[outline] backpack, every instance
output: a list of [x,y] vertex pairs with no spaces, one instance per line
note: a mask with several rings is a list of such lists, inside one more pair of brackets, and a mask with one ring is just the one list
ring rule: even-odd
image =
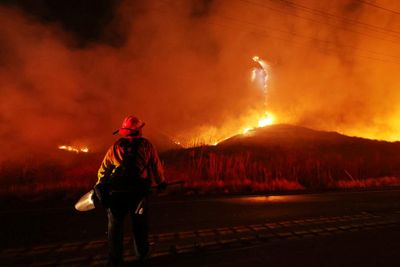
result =
[[145,138],[134,138],[132,139],[122,138],[118,141],[124,152],[124,155],[122,159],[121,165],[115,168],[110,176],[110,189],[111,193],[116,192],[126,192],[132,194],[143,196],[149,193],[151,185],[151,179],[143,177],[143,172],[148,168],[148,163],[141,153],[138,153],[140,146],[144,144]]

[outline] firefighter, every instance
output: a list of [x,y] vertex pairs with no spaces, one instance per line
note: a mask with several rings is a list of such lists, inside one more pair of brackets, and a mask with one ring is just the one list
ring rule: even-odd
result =
[[108,237],[109,257],[107,266],[119,266],[123,265],[123,230],[124,220],[127,215],[131,217],[134,245],[140,260],[144,260],[149,255],[148,228],[148,197],[153,182],[157,183],[157,189],[161,191],[165,190],[167,185],[164,178],[163,169],[157,152],[151,143],[146,138],[142,137],[142,129],[146,123],[134,116],[129,116],[124,119],[121,127],[113,133],[121,136],[107,152],[101,165],[98,171],[98,181],[94,188],[96,195],[100,202],[107,209],[108,223]]

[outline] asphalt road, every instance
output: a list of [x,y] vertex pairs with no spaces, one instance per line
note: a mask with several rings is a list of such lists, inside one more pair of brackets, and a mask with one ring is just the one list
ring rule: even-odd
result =
[[[339,226],[345,229],[356,229],[356,231],[330,231],[328,227],[319,227],[321,234],[312,235],[304,234],[289,225],[286,231],[294,234],[286,236],[284,231],[280,239],[268,238],[268,242],[261,238],[243,245],[237,244],[216,249],[207,249],[180,254],[168,255],[152,258],[147,265],[162,266],[312,266],[400,266],[397,254],[399,250],[400,225],[395,221],[388,224],[375,222],[379,227],[355,227],[350,218],[361,218],[364,225],[374,218],[381,218],[382,222],[400,213],[400,190],[384,190],[384,191],[350,192],[273,196],[204,197],[173,199],[166,197],[153,197],[151,204],[151,231],[154,236],[180,232],[196,232],[206,229],[238,229],[242,226],[268,225],[275,222],[295,222],[298,227],[312,220],[332,221],[333,228]],[[57,243],[82,242],[105,239],[106,217],[101,209],[84,213],[75,211],[71,202],[71,206],[45,209],[3,209],[0,213],[0,220],[2,228],[0,239],[1,243],[0,248],[4,251],[11,248],[24,248]],[[347,221],[345,225],[340,225],[340,221]]]
[[[363,231],[334,234],[327,236],[319,236],[306,238],[272,241],[250,246],[241,246],[236,248],[213,251],[199,252],[176,256],[176,255],[169,256],[152,259],[146,266],[162,266],[167,267],[172,266],[225,267],[262,267],[266,266],[283,267],[358,267],[398,267],[400,264],[399,254],[400,226],[381,229],[372,229]],[[138,266],[132,262],[129,266]]]

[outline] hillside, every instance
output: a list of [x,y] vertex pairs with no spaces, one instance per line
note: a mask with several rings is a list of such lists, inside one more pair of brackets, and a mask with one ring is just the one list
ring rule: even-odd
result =
[[297,126],[287,125],[274,125],[254,130],[247,134],[234,136],[220,143],[216,146],[206,146],[171,152],[164,154],[166,165],[173,169],[174,176],[186,177],[190,180],[241,184],[244,180],[251,184],[268,184],[278,180],[282,180],[292,182],[303,188],[318,188],[337,187],[340,182],[352,182],[385,177],[400,177],[400,143],[380,141],[346,136],[333,132],[319,131]]
[[[319,189],[358,186],[400,185],[400,142],[388,142],[351,137],[332,132],[318,131],[302,127],[289,125],[274,125],[254,130],[245,135],[234,136],[214,146],[205,146],[186,149],[180,148],[165,136],[151,139],[160,151],[160,157],[164,163],[167,180],[186,180],[186,190],[198,190],[222,192],[261,192],[274,190]],[[0,169],[0,182],[2,186],[0,193],[9,192],[37,192],[57,190],[72,191],[78,189],[85,191],[93,186],[96,181],[97,171],[105,152],[79,154],[56,150],[51,157],[30,157],[30,161],[20,162],[4,162]],[[170,148],[174,150],[162,151]]]
[[334,132],[322,131],[315,130],[303,127],[284,124],[279,124],[255,129],[245,134],[240,134],[223,141],[218,144],[219,147],[246,146],[246,147],[257,146],[262,146],[262,147],[274,145],[287,146],[300,146],[310,144],[322,146],[341,145],[346,144],[375,145],[379,144],[380,145],[385,144],[391,146],[400,146],[398,143],[393,143],[389,142],[372,140],[356,137],[351,137]]
[[[79,153],[62,150],[57,149],[56,145],[47,147],[39,150],[26,153],[25,158],[13,159],[0,162],[0,194],[11,194],[24,192],[25,193],[58,190],[72,191],[77,189],[86,190],[92,187],[97,180],[97,172],[107,150],[111,145],[111,143],[92,151],[91,148],[88,153]],[[166,135],[156,131],[146,131],[144,136],[150,140],[160,153],[170,150],[178,150],[182,147],[177,145]],[[120,138],[115,135],[114,140]]]

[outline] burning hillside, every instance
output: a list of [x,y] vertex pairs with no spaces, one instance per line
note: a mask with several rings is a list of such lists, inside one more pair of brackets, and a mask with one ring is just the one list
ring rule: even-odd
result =
[[[367,139],[346,136],[335,132],[318,131],[303,127],[284,124],[278,124],[265,127],[257,128],[245,134],[236,135],[218,144],[221,148],[228,147],[242,146],[251,147],[263,147],[277,145],[281,146],[290,144],[294,147],[306,144],[318,146],[318,145],[345,144],[354,143],[357,139],[358,143],[362,140],[367,141]],[[372,140],[368,140],[369,142],[373,142]]]
[[[177,175],[222,181],[226,179],[267,182],[282,179],[293,181],[301,186],[316,186],[321,180],[330,187],[337,179],[374,177],[397,174],[397,157],[393,150],[398,144],[364,140],[288,126],[270,124],[283,123],[342,133],[359,137],[394,141],[400,139],[400,97],[398,71],[400,60],[398,2],[393,0],[371,6],[363,1],[336,0],[328,2],[313,0],[278,1],[240,0],[224,1],[193,0],[187,1],[107,1],[100,5],[95,1],[25,1],[11,0],[0,3],[0,147],[7,153],[0,153],[0,170],[8,170],[11,162],[19,172],[23,182],[39,175],[30,172],[32,166],[52,166],[67,166],[70,158],[76,157],[87,160],[69,167],[76,170],[85,165],[97,166],[103,152],[113,143],[112,132],[126,115],[135,114],[146,122],[145,132],[160,150],[178,149],[178,163],[166,154],[167,169],[183,171]],[[181,163],[198,172],[190,175]],[[13,176],[1,177],[11,185]],[[100,157],[92,163],[89,157]]]
[[169,138],[186,147],[201,144],[213,144],[237,134],[271,123],[287,123],[375,139],[399,140],[399,82],[397,78],[400,50],[398,29],[400,18],[397,14],[389,11],[398,8],[398,1],[386,1],[383,9],[357,1],[334,0],[327,3],[320,1],[245,1],[239,0],[227,1],[107,1],[101,5],[94,1],[24,1],[11,0],[0,3],[0,86],[2,94],[0,101],[0,147],[9,152],[0,154],[0,161],[19,160],[34,151],[54,148],[65,143],[83,143],[93,151],[102,151],[109,146],[111,132],[126,114],[135,114],[154,127],[154,132],[168,133]]
[[233,190],[243,190],[243,186],[249,190],[278,190],[306,188],[310,189],[335,188],[353,184],[357,186],[377,185],[400,185],[400,178],[400,158],[398,152],[400,148],[400,143],[387,142],[351,137],[332,132],[318,131],[298,126],[284,125],[274,125],[254,130],[246,134],[241,134],[228,139],[215,146],[207,146],[172,152],[165,154],[166,164],[174,175],[187,179],[194,186],[205,185]]
[[[287,190],[336,188],[362,186],[400,185],[400,157],[398,153],[400,146],[399,142],[387,142],[351,137],[332,132],[318,131],[298,126],[278,124],[254,129],[245,134],[238,134],[216,145],[195,147],[186,149],[178,147],[160,154],[165,167],[167,179],[186,180],[186,192],[192,190],[224,192],[245,192]],[[60,190],[77,191],[87,191],[96,181],[96,174],[104,154],[99,152],[85,153],[67,153],[59,149],[59,153],[45,161],[33,157],[23,165],[9,164],[1,169],[2,192],[35,192]],[[57,158],[63,158],[61,163]]]

